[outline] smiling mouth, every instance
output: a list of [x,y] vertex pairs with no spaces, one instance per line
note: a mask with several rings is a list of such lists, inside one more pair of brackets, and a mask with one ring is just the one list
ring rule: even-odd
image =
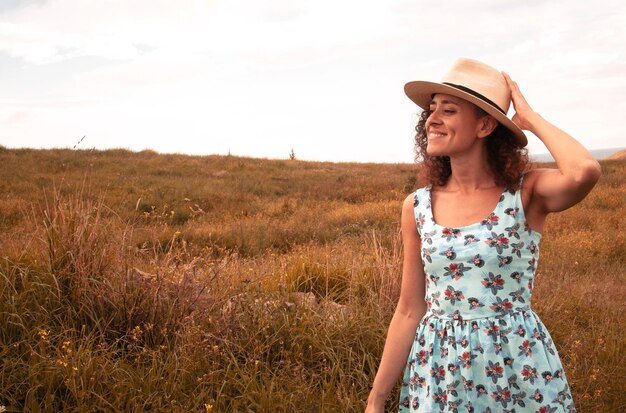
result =
[[429,132],[428,134],[428,138],[439,138],[443,137],[447,135],[446,133],[436,132]]

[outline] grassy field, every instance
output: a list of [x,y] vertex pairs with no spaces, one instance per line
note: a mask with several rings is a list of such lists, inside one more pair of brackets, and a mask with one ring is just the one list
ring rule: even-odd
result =
[[[11,150],[0,147],[0,406],[9,411],[41,411],[356,412],[363,411],[399,291],[402,252],[399,222],[402,199],[420,185],[414,164],[344,164],[217,156],[195,157],[130,151]],[[626,233],[625,229],[626,161],[603,161],[603,179],[584,202],[566,212],[550,217],[545,227],[533,304],[557,344],[579,413],[625,411],[626,348],[623,332],[626,328]],[[387,404],[394,411],[398,388]]]

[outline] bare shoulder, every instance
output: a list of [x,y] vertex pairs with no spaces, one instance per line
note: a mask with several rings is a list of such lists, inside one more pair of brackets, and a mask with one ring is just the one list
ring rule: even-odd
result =
[[[555,168],[536,168],[525,173],[522,185],[522,195],[525,202],[524,207],[532,207],[532,204],[537,203],[545,203],[545,198],[557,195],[558,191],[548,194],[543,193],[540,187],[545,186],[546,182],[553,183],[562,176],[561,172]],[[549,213],[554,211],[545,211]],[[566,186],[562,184],[561,187]]]
[[524,179],[523,181],[524,185],[532,184],[533,183],[541,176],[547,173],[558,172],[558,170],[557,169],[549,168],[533,168],[535,169],[531,169],[524,173]]
[[532,170],[526,173],[524,180],[522,191],[526,193],[526,199],[530,208],[536,208],[542,210],[545,214],[549,213],[562,211],[571,207],[581,201],[588,194],[598,181],[601,173],[598,162],[594,160],[588,162],[588,166],[581,166],[578,174],[565,175],[558,169],[554,169],[544,168]]
[[419,241],[415,217],[414,206],[415,208],[415,192],[413,192],[404,199],[402,208],[401,225],[403,237],[410,237],[411,239],[415,239],[415,241]]
[[409,210],[413,211],[413,210],[415,203],[415,191],[411,193],[404,199],[403,204],[403,211],[405,210]]
[[406,197],[403,202],[402,209],[402,225],[403,227],[410,222],[414,222],[414,211],[415,197],[415,193],[413,192]]
[[535,231],[541,233],[546,219],[547,213],[534,196],[534,188],[541,176],[553,170],[546,168],[541,168],[539,169],[533,169],[525,173],[522,182],[521,191],[522,205],[526,219],[526,224]]
[[537,169],[533,169],[526,172],[523,179],[521,188],[522,192],[522,197],[524,201],[524,206],[527,206],[527,203],[530,199],[532,197],[533,189],[541,175],[546,173],[551,170],[547,168],[541,168]]

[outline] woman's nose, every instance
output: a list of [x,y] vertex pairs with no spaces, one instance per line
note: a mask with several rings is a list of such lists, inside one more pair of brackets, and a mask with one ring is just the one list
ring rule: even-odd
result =
[[440,114],[440,109],[434,109],[436,110],[432,110],[428,117],[426,123],[428,124],[433,124],[431,123],[439,124],[441,121]]

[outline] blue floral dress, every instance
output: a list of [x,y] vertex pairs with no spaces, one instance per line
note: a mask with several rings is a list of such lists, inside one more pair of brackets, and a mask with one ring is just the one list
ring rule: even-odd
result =
[[415,191],[414,211],[421,243],[426,281],[426,300],[428,308],[418,327],[404,374],[399,406],[399,412],[481,412],[575,412],[572,396],[559,356],[549,333],[530,305],[541,236],[526,225],[520,190],[503,192],[495,209],[481,222],[457,228],[439,226],[434,220],[431,207],[431,186]]

